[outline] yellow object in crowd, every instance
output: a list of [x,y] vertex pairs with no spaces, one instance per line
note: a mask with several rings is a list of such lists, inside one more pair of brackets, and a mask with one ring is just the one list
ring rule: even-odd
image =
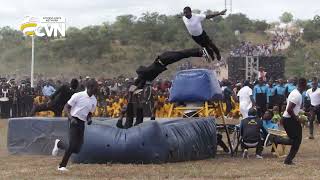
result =
[[[35,116],[40,117],[54,117],[55,115],[53,111],[44,111],[40,112],[37,112],[35,115]],[[34,98],[34,104],[41,104],[46,102],[46,98],[43,96],[38,96]]]

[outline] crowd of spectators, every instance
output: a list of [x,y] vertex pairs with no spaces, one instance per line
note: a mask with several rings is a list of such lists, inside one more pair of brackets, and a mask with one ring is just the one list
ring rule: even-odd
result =
[[282,51],[282,50],[286,48],[286,44],[288,44],[292,41],[300,37],[300,33],[290,34],[287,30],[283,29],[279,29],[272,32],[271,42],[270,43],[258,44],[254,44],[250,41],[246,42],[246,41],[241,42],[239,46],[234,48],[235,49],[231,50],[230,55],[234,57],[253,56],[271,56]]
[[[57,89],[64,84],[68,84],[68,80],[53,80],[49,79],[45,81],[41,80],[37,81],[34,88],[31,87],[30,79],[21,80],[18,82],[14,79],[10,79],[2,78],[0,88],[1,88],[0,95],[0,106],[1,118],[20,117],[28,116],[34,104],[38,104],[46,102]],[[130,85],[134,82],[134,78],[130,78],[122,76],[118,76],[118,77],[106,79],[97,79],[99,86],[99,92],[97,96],[98,102],[98,107],[94,115],[101,117],[111,117],[115,118],[121,116],[121,110],[127,103],[127,91]],[[158,79],[152,83],[153,98],[156,103],[156,117],[166,117],[172,104],[168,101],[170,84],[172,83],[168,80]],[[230,96],[230,102],[223,104],[226,111],[225,115],[237,118],[240,116],[239,107],[236,96],[234,96],[242,86],[240,82],[230,82],[224,79],[221,84],[224,91],[227,87],[233,91],[224,95],[226,96]],[[291,91],[294,86],[293,79],[284,84],[288,93]],[[80,78],[79,92],[80,91],[85,89],[84,84],[90,77]],[[48,111],[46,112],[42,112],[35,114],[38,116],[54,116],[53,112]],[[272,82],[272,88],[277,87],[283,80]],[[212,111],[210,115],[218,116],[222,115],[217,111]],[[173,112],[174,116],[180,116],[179,112]],[[279,94],[280,91],[276,92]],[[281,91],[283,93],[286,91]]]

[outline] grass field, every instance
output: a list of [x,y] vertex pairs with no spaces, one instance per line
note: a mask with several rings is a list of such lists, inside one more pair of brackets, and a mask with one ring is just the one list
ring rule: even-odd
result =
[[307,140],[307,129],[304,129],[304,137],[302,146],[295,160],[296,166],[286,166],[282,164],[283,159],[277,158],[271,155],[270,148],[265,149],[263,161],[253,158],[253,150],[250,151],[250,159],[243,159],[239,156],[232,158],[228,155],[218,155],[213,159],[199,161],[175,163],[156,165],[109,164],[101,165],[69,164],[70,172],[64,173],[58,172],[56,169],[61,157],[39,156],[15,156],[7,154],[6,145],[6,139],[7,125],[6,120],[0,120],[0,179],[15,179],[19,180],[24,179],[28,180],[33,179],[55,179],[59,180],[64,179],[152,179],[277,179],[320,179],[320,167],[319,163],[320,159],[320,129],[316,127],[316,140]]

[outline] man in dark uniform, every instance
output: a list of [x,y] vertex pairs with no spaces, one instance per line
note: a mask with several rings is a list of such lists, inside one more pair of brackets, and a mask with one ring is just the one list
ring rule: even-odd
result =
[[[159,55],[151,65],[147,66],[140,66],[136,71],[139,77],[135,80],[134,84],[130,86],[129,90],[128,99],[128,104],[126,110],[126,122],[124,128],[129,128],[133,126],[133,121],[136,110],[136,121],[135,125],[139,124],[143,122],[143,115],[142,104],[144,100],[142,95],[144,91],[143,90],[147,82],[152,82],[158,75],[167,70],[166,65],[172,64],[181,60],[185,58],[194,57],[203,57],[204,53],[201,48],[195,48],[193,49],[189,49],[177,51],[168,51],[163,53]],[[122,119],[120,118],[117,124],[118,128],[122,128]]]
[[77,79],[72,79],[70,85],[71,86],[66,85],[62,85],[55,93],[50,96],[50,98],[49,102],[37,105],[34,105],[31,112],[31,116],[34,116],[36,112],[47,111],[49,110],[54,112],[56,117],[61,117],[64,106],[74,93],[76,93],[77,88],[79,83]]

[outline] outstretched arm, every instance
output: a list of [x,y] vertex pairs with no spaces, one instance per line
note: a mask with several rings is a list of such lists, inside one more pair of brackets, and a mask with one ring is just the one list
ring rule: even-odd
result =
[[225,15],[225,14],[227,10],[228,9],[226,9],[222,11],[217,13],[206,15],[206,19],[210,19],[221,15]]

